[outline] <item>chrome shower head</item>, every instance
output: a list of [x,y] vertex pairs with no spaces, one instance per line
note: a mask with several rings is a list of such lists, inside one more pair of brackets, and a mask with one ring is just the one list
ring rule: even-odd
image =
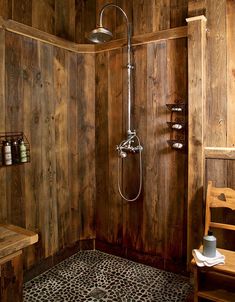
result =
[[95,29],[91,31],[87,37],[91,42],[99,44],[103,43],[108,42],[113,38],[113,34],[107,29],[102,26],[100,26]]

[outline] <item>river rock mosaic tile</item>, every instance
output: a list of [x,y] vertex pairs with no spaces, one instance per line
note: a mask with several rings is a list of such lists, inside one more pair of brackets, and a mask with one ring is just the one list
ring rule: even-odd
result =
[[173,301],[178,302],[189,301],[188,298],[192,291],[192,288],[187,278],[130,261],[122,258],[96,251],[81,251],[57,265],[48,271],[28,282],[24,286],[24,302],[42,302],[46,301],[55,302],[99,301],[108,302],[155,302],[159,301],[164,302]]

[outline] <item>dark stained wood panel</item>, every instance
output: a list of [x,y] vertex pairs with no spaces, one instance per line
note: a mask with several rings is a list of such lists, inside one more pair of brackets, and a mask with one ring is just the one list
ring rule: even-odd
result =
[[[11,0],[0,0],[1,15],[5,18],[9,18],[31,26],[52,34],[55,34],[68,40],[80,43],[87,43],[86,36],[88,32],[94,28],[99,21],[98,16],[100,9],[106,4],[111,2],[108,0],[101,0],[97,1],[93,0],[68,0],[29,0],[25,1]],[[142,34],[150,33],[179,26],[185,25],[185,19],[187,16],[187,11],[199,11],[198,6],[198,2],[183,0],[161,0],[157,1],[153,0],[138,1],[128,0],[114,0],[112,3],[120,6],[126,13],[130,22],[133,24],[133,33],[137,35]],[[115,39],[123,37],[126,37],[126,22],[124,17],[120,11],[114,8],[108,8],[104,14],[104,25],[112,31]]]
[[69,122],[68,131],[68,138],[69,144],[68,155],[70,160],[68,170],[69,168],[69,173],[68,177],[70,194],[71,198],[71,217],[70,238],[70,242],[75,242],[80,235],[80,203],[78,198],[79,192],[79,181],[78,166],[79,162],[78,158],[79,154],[79,144],[77,143],[78,135],[78,93],[79,87],[77,86],[79,66],[81,70],[84,63],[82,54],[76,55],[72,53],[69,53],[68,64],[68,68],[70,71],[68,75],[69,102],[68,105],[68,124]]
[[109,202],[108,188],[109,184],[109,150],[108,127],[109,116],[108,113],[108,87],[107,83],[108,79],[108,52],[103,52],[96,55],[96,66],[95,68],[96,72],[95,76],[96,82],[96,99],[95,108],[96,112],[95,117],[96,133],[95,131],[96,157],[96,238],[102,241],[108,242],[107,225]]
[[41,151],[42,175],[42,184],[41,189],[44,202],[40,202],[40,207],[39,211],[43,213],[43,224],[41,227],[43,235],[42,236],[44,251],[44,257],[46,258],[54,254],[58,249],[58,224],[57,209],[55,201],[57,197],[56,186],[56,163],[55,159],[56,149],[55,126],[55,114],[54,89],[53,85],[54,81],[53,70],[53,62],[54,56],[53,51],[53,47],[44,43],[38,43],[38,45],[40,56],[41,78],[41,85],[43,92],[41,100],[42,101],[41,112],[42,116],[41,141],[42,146]]
[[32,25],[32,0],[12,0],[12,19],[18,22],[23,23],[30,26]]
[[[73,245],[79,245],[79,240],[93,239],[95,235],[94,222],[95,194],[95,81],[94,73],[95,65],[95,54],[79,54],[33,39],[13,33],[1,31],[0,39],[3,43],[6,35],[6,41],[1,48],[1,58],[3,65],[0,78],[1,86],[7,87],[1,91],[1,116],[4,123],[1,123],[1,131],[24,131],[29,141],[31,149],[31,162],[24,165],[1,168],[1,204],[6,206],[0,209],[1,221],[12,223],[31,229],[39,234],[39,241],[35,246],[27,248],[24,252],[24,265],[28,269],[50,259],[55,255]],[[85,246],[81,242],[81,249]]]
[[89,42],[86,37],[88,33],[96,27],[96,17],[95,19],[96,11],[96,1],[87,1],[75,0],[75,11],[76,9],[75,16],[75,41],[78,43],[89,43]]
[[[187,223],[187,191],[185,187],[187,184],[187,177],[188,165],[187,148],[179,152],[173,150],[165,149],[161,154],[165,154],[165,158],[167,169],[165,167],[165,184],[165,224],[165,247],[166,263],[167,269],[171,270],[172,264],[178,263],[180,269],[183,267],[186,259],[187,241],[186,239],[187,233],[185,226]],[[188,69],[187,58],[187,42],[185,38],[178,39],[167,41],[167,74],[166,78],[170,79],[166,86],[166,102],[171,104],[180,101],[188,105],[188,79],[186,70]],[[172,120],[187,121],[187,117],[183,114],[179,114],[175,116],[172,116]],[[174,133],[174,136],[184,139],[187,139],[187,130],[185,135],[184,131]],[[167,126],[162,134],[166,140],[169,139],[170,132]],[[168,122],[170,119],[169,111],[166,115]],[[174,237],[178,239],[176,243]]]
[[34,27],[48,33],[53,34],[55,33],[55,0],[42,0],[40,1],[36,0],[32,0],[32,27]]
[[[39,226],[39,206],[40,202],[39,195],[39,186],[40,178],[37,171],[40,173],[40,166],[41,160],[40,156],[41,128],[39,124],[38,114],[39,110],[38,90],[40,89],[38,84],[38,78],[40,74],[39,49],[37,41],[23,37],[22,42],[22,47],[24,51],[22,53],[21,58],[23,77],[22,87],[24,104],[24,121],[23,130],[31,145],[31,160],[30,167],[28,164],[24,166],[25,175],[24,176],[24,185],[23,189],[25,201],[25,227],[38,233],[41,239],[41,229]],[[39,260],[42,251],[41,240],[35,245],[33,245],[24,250],[24,258],[25,266],[29,267]],[[20,131],[22,129],[18,128],[16,129]]]
[[113,51],[109,52],[108,63],[108,116],[112,116],[112,118],[108,123],[108,137],[109,167],[108,180],[109,178],[108,196],[109,196],[108,200],[112,199],[112,205],[107,208],[109,208],[108,217],[108,242],[112,242],[116,245],[122,245],[122,228],[123,210],[122,206],[123,202],[118,192],[117,181],[118,174],[117,155],[116,146],[120,143],[122,139],[123,129],[122,117],[123,107],[123,94],[122,83],[123,79],[121,71],[123,67],[123,58],[122,49],[118,49]]
[[54,93],[55,111],[55,145],[56,167],[56,179],[57,203],[58,227],[60,231],[58,232],[59,246],[60,249],[65,247],[69,241],[69,237],[70,229],[69,231],[70,211],[69,187],[68,180],[68,165],[69,161],[68,154],[68,139],[67,135],[68,123],[68,109],[67,105],[68,95],[68,91],[67,87],[68,83],[68,75],[67,71],[68,65],[68,57],[65,51],[59,48],[54,48],[54,65],[53,67],[54,85],[53,89]]
[[55,35],[59,36],[60,37],[65,38],[69,40],[74,41],[75,37],[75,0],[66,0],[68,1],[55,0]]
[[1,16],[6,19],[11,18],[12,14],[12,1],[6,0],[1,0],[0,3],[0,8]]
[[[5,93],[5,32],[4,30],[0,30],[0,104],[1,108],[0,113],[0,132],[5,132],[5,126],[6,128],[5,121],[6,110]],[[0,189],[2,200],[1,198],[1,203],[0,220],[4,223],[6,222],[7,216],[7,209],[6,188],[6,182],[4,181],[0,181]],[[0,169],[0,179],[5,179],[6,177],[6,170],[4,169]]]
[[[16,132],[18,128],[23,128],[23,110],[22,87],[21,59],[22,45],[22,37],[10,33],[9,35],[6,35],[5,45],[6,49],[5,71],[6,73],[6,94],[5,98],[6,104],[6,114],[5,119],[7,132]],[[6,173],[7,196],[8,212],[8,217],[11,217],[11,223],[24,227],[25,223],[25,219],[24,208],[25,208],[22,191],[22,184],[23,180],[22,178],[23,166],[18,169],[16,167],[12,167],[12,169],[8,169]]]
[[[186,192],[187,158],[186,151],[181,153],[170,149],[166,142],[170,135],[166,121],[170,118],[165,103],[181,100],[187,102],[187,40],[183,38],[135,46],[133,50],[135,67],[134,74],[134,96],[132,110],[132,126],[137,132],[144,147],[143,156],[143,186],[141,194],[137,201],[129,202],[120,199],[117,189],[117,156],[114,146],[126,137],[127,113],[127,92],[126,49],[123,50],[122,65],[117,62],[118,49],[97,53],[96,70],[97,99],[96,106],[96,142],[97,146],[96,159],[97,186],[96,237],[99,248],[123,255],[129,258],[149,263],[155,266],[177,271],[176,262],[179,270],[184,269],[186,252],[186,230],[184,226],[186,222]],[[137,194],[139,182],[138,167],[139,163],[138,156],[128,156],[122,163],[121,186],[125,197],[132,198]],[[119,106],[115,103],[120,98],[122,102]],[[119,83],[122,77],[122,91]],[[179,241],[173,240],[177,236]],[[122,98],[118,95],[122,92]]]
[[80,227],[79,226],[80,234],[80,239],[94,239],[94,226],[95,192],[96,185],[95,184],[95,81],[94,76],[95,62],[93,54],[83,55],[82,61],[78,61],[77,69],[78,71],[77,77],[78,93],[78,105],[77,103],[78,111],[78,136],[77,140],[78,146],[78,168],[77,172],[79,177],[78,184],[78,198],[80,205],[80,215],[79,219]]

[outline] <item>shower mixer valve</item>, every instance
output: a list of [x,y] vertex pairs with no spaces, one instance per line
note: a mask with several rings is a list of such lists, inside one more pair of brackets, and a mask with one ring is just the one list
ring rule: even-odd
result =
[[122,158],[126,158],[128,153],[133,154],[140,153],[143,149],[143,147],[141,146],[139,141],[136,135],[135,131],[133,131],[132,134],[128,134],[128,138],[120,143],[121,144],[117,145],[116,149],[118,152],[120,157]]

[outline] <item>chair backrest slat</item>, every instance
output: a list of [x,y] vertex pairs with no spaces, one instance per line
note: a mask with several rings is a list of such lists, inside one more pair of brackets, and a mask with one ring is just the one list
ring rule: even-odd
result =
[[234,190],[230,188],[219,188],[213,187],[212,183],[210,180],[208,183],[206,201],[205,225],[205,234],[207,234],[210,227],[224,229],[231,230],[235,231],[235,225],[228,224],[224,223],[219,223],[212,221],[211,220],[211,208],[228,208],[232,210],[235,210],[235,190]]

